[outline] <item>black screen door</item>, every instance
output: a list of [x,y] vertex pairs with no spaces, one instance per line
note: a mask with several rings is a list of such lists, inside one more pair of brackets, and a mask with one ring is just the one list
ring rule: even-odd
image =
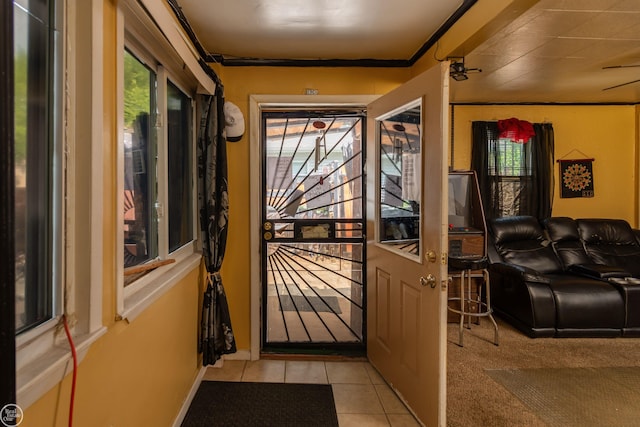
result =
[[262,199],[262,351],[314,352],[330,352],[365,351],[365,249],[363,196],[364,192],[363,160],[364,123],[365,117],[362,111],[292,111],[262,111],[262,150],[263,154]]

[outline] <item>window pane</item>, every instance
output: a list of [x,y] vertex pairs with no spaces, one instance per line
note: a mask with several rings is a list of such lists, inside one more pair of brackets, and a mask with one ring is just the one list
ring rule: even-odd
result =
[[503,138],[489,141],[491,154],[488,160],[489,174],[492,175],[516,177],[517,176],[526,176],[531,174],[531,170],[530,165],[531,159],[527,152],[528,143],[513,143],[510,139]]
[[51,84],[53,73],[49,52],[52,45],[52,30],[50,26],[50,6],[47,0],[27,2],[14,2],[14,36],[15,110],[14,127],[15,149],[15,223],[16,331],[21,332],[50,319],[53,313],[52,236],[52,163],[53,135],[51,123],[52,101]]
[[379,146],[380,182],[380,202],[378,223],[379,229],[379,242],[414,255],[418,255],[420,248],[420,205],[422,188],[421,184],[422,180],[421,175],[422,158],[421,149],[422,144],[421,129],[421,103],[412,102],[401,111],[378,121],[377,142]]
[[310,113],[299,111],[271,113],[265,116],[266,145],[265,172],[267,193],[265,203],[273,219],[293,217],[300,219],[311,219],[328,218],[339,219],[362,218],[362,203],[360,189],[362,177],[362,165],[361,146],[363,123],[362,117],[357,113],[347,113],[335,115],[329,112],[321,113]]
[[192,208],[191,129],[191,106],[189,98],[170,82],[167,83],[167,115],[168,137],[168,196],[169,252],[174,251],[192,240]]
[[157,193],[156,186],[156,140],[154,124],[156,120],[156,78],[154,73],[125,50],[124,61],[124,158],[124,265],[128,267],[143,263],[157,256],[157,223],[155,206]]

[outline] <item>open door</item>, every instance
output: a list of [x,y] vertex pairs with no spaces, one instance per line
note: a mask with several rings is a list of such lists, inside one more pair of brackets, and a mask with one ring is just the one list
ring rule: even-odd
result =
[[447,147],[449,123],[448,62],[443,62],[368,105],[367,140],[367,281],[368,327],[367,352],[370,361],[425,426],[446,426],[446,318],[447,286]]

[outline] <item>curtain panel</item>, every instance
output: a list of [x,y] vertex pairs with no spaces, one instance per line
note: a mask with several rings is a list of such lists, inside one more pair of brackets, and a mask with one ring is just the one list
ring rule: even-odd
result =
[[[474,121],[472,125],[472,149],[471,168],[476,171],[486,218],[488,219],[506,216],[531,215],[541,220],[551,216],[554,187],[553,165],[554,161],[554,131],[551,123],[533,123],[535,133],[528,142],[522,144],[505,140],[499,138],[498,122]],[[517,150],[510,150],[509,144],[518,144]],[[514,159],[512,152],[517,152],[520,157]]]
[[203,354],[203,366],[214,364],[222,355],[236,352],[236,345],[231,323],[227,300],[220,273],[225,251],[228,227],[228,196],[226,142],[224,134],[225,121],[223,109],[224,102],[222,85],[217,85],[214,96],[204,95],[199,98],[199,114],[200,122],[197,147],[198,169],[198,200],[203,258],[207,272],[207,283],[202,305],[198,351]]

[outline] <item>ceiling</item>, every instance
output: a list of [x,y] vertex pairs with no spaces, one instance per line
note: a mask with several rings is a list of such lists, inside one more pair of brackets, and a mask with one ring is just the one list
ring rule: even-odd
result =
[[[640,102],[640,82],[606,90],[602,89],[640,79],[640,0],[541,0],[531,8],[465,56],[466,66],[482,68],[482,73],[468,74],[469,80],[459,82],[451,81],[451,97],[457,102],[490,100],[500,102]],[[614,65],[638,65],[638,68],[602,69]]]
[[425,43],[436,42],[432,38],[449,18],[454,19],[478,0],[253,0],[217,0],[212,8],[212,3],[199,0],[169,0],[177,4],[205,50],[226,64],[253,63],[252,60],[289,60],[308,61],[319,60],[360,61],[372,59],[383,65],[407,66]]
[[[214,3],[197,0],[170,0],[183,17],[208,57],[228,65],[272,65],[301,64],[312,61],[314,65],[332,65],[344,61],[352,65],[375,66],[409,66],[423,54],[454,21],[470,7],[487,7],[488,1],[462,0],[450,1],[430,0],[219,0]],[[640,103],[640,81],[607,90],[603,89],[640,79],[640,0],[540,0],[529,9],[483,40],[479,40],[473,50],[464,53],[465,67],[480,68],[483,72],[469,72],[467,81],[450,80],[451,102],[558,103]],[[639,65],[635,67],[602,69],[614,65]]]

